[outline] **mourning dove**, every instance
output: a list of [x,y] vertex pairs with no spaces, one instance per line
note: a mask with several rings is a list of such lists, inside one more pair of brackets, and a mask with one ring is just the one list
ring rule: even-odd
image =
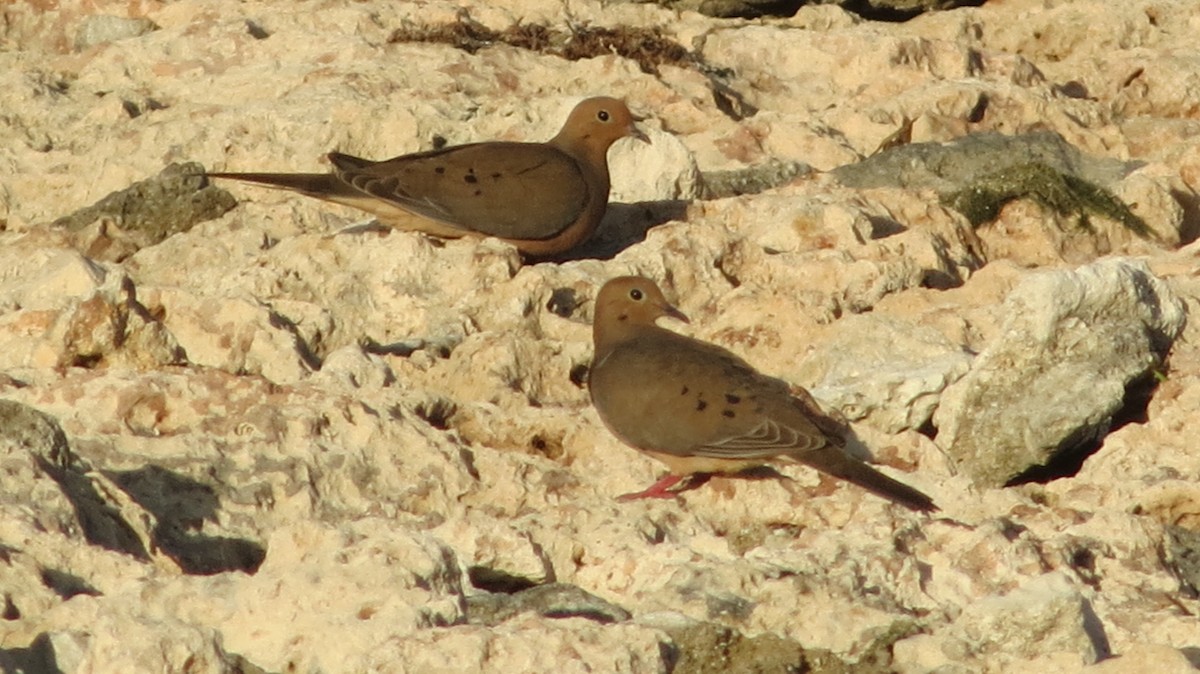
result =
[[439,237],[492,236],[511,243],[527,256],[541,258],[559,255],[588,240],[606,212],[610,183],[606,154],[612,143],[626,136],[649,142],[623,101],[614,98],[598,97],[584,100],[573,109],[558,135],[544,143],[482,142],[405,155],[377,162],[335,152],[327,155],[334,168],[332,173],[208,173],[209,177],[234,179],[298,192],[305,195],[361,209],[376,216],[382,223],[402,230],[419,231]]
[[667,303],[660,288],[650,279],[628,275],[607,282],[596,297],[593,332],[595,353],[589,379],[590,397],[605,425],[624,442],[667,465],[669,473],[648,489],[621,497],[627,499],[674,496],[668,489],[689,475],[736,472],[781,458],[794,460],[918,511],[938,510],[930,497],[881,473],[844,452],[844,425],[823,414],[808,392],[761,373],[728,350],[656,326],[655,320],[665,316],[687,321],[686,315]]

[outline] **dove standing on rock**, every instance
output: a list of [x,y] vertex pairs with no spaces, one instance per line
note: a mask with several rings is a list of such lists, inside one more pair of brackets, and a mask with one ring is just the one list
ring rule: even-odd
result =
[[623,496],[621,500],[673,497],[668,489],[685,477],[698,474],[733,473],[781,458],[791,459],[861,487],[877,495],[917,511],[938,510],[930,497],[885,475],[843,451],[842,425],[822,413],[813,399],[802,389],[794,396],[787,382],[761,374],[728,350],[656,326],[656,318],[671,317],[687,322],[686,316],[667,302],[658,286],[647,278],[629,276],[612,279],[602,287],[595,301],[593,334],[595,352],[589,380],[590,396],[603,422],[619,439],[665,464],[671,472],[645,491]]
[[361,209],[376,216],[385,225],[446,238],[469,236],[495,237],[515,245],[523,254],[535,258],[552,257],[566,252],[591,238],[606,211],[610,185],[606,153],[614,142],[626,136],[649,142],[623,101],[600,96],[583,101],[574,108],[560,132],[546,143],[482,142],[405,155],[377,162],[335,152],[327,155],[334,167],[332,173],[207,173],[209,177],[234,179],[298,192],[305,195]]

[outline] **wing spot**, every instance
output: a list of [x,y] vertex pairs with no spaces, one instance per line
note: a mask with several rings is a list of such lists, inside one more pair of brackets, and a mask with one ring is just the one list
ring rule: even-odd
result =
[[705,400],[699,399],[696,407],[696,411],[703,411],[709,405]]
[[690,390],[686,385],[684,386],[683,386],[681,391],[681,395],[686,395],[689,391]]
[[446,169],[442,166],[439,166],[434,169],[435,173],[436,173],[440,175],[445,173]]
[[548,163],[544,161],[537,164],[518,172],[518,175],[522,175],[529,172],[538,170]]
[[722,412],[722,415],[728,418],[735,418],[736,415],[734,411],[730,409],[727,409]]
[[478,190],[478,189],[474,191],[474,196],[481,196],[482,194],[482,190]]
[[502,174],[499,172],[495,172],[491,174],[491,178],[496,179],[502,178]]
[[725,394],[725,399],[729,404],[734,405],[738,404],[742,400],[739,396],[731,394]]
[[479,182],[475,175],[469,173],[463,177],[464,181],[469,184],[473,184]]

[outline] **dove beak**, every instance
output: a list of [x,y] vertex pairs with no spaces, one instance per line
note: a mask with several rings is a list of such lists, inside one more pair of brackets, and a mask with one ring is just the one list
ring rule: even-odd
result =
[[660,307],[664,316],[670,317],[685,323],[691,324],[689,318],[681,311],[677,308],[669,304],[664,303]]

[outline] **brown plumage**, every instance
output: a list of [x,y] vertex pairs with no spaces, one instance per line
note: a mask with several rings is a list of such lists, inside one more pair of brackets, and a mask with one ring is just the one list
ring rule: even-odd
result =
[[510,242],[530,258],[559,256],[591,238],[606,211],[610,185],[606,154],[613,142],[628,136],[647,141],[625,104],[616,98],[598,97],[582,101],[572,111],[560,132],[546,143],[483,142],[406,155],[376,162],[334,152],[327,155],[333,166],[333,173],[209,173],[209,177],[234,179],[284,189],[360,209],[376,216],[383,225],[447,238],[492,236]]
[[666,464],[670,473],[649,489],[622,498],[673,497],[668,488],[687,476],[697,474],[732,473],[780,459],[792,459],[920,512],[938,510],[930,497],[879,472],[844,451],[843,425],[823,414],[808,393],[781,380],[764,375],[726,349],[681,335],[655,325],[660,316],[688,320],[666,301],[658,286],[647,278],[627,276],[607,282],[596,297],[593,333],[595,352],[589,382],[591,398],[603,422],[620,440]]

